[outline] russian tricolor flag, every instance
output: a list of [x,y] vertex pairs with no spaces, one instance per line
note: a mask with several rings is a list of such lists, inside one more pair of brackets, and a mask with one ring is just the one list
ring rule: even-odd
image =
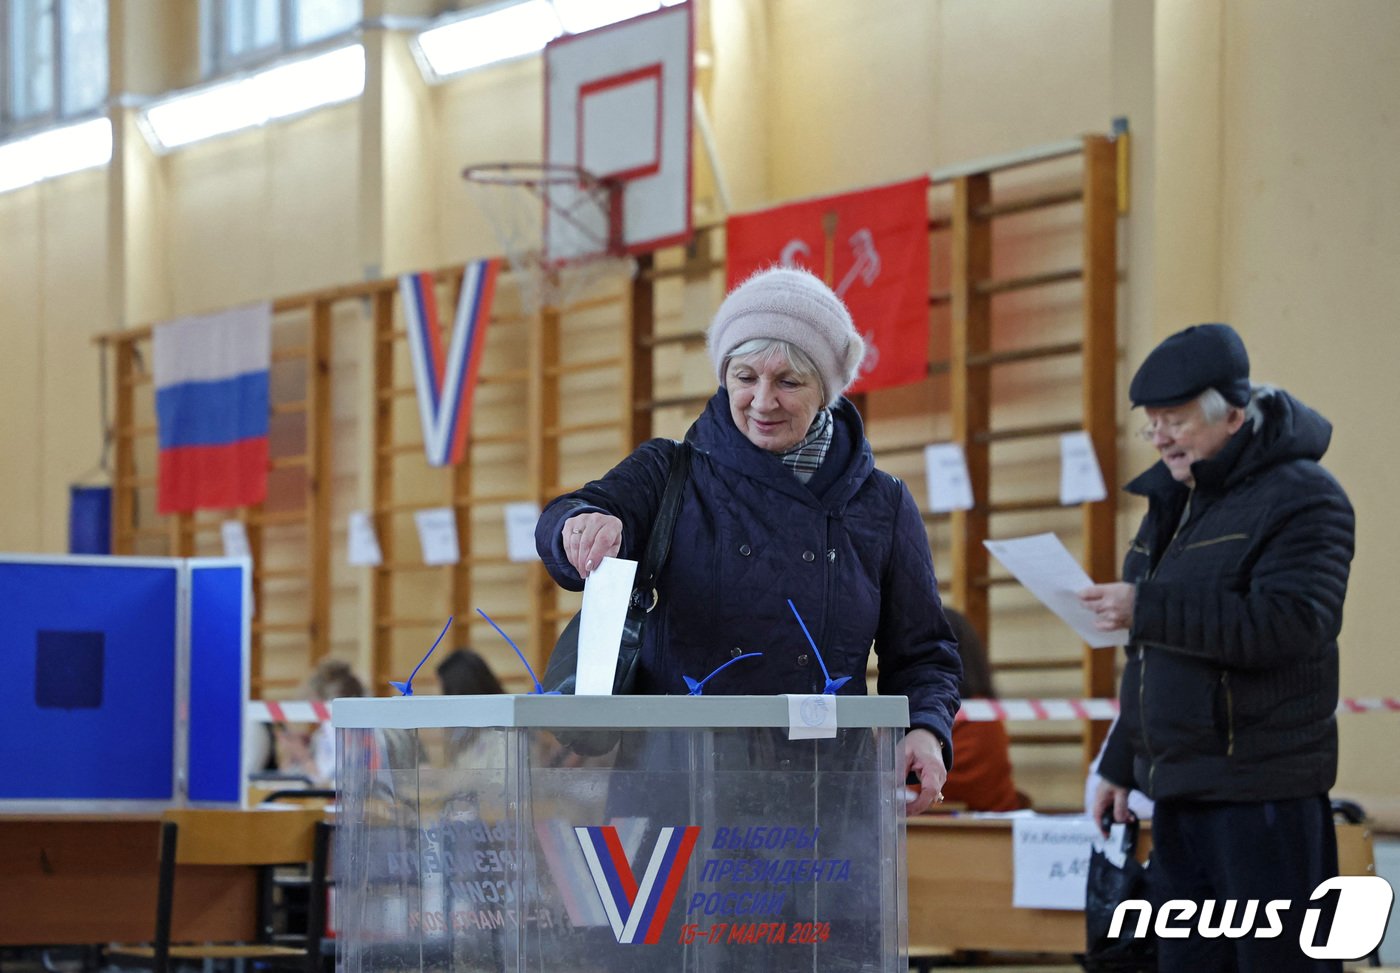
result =
[[162,514],[185,512],[201,508],[229,508],[259,503],[265,498],[267,486],[271,304],[263,304],[181,319],[155,327],[153,335],[159,458],[158,512]]

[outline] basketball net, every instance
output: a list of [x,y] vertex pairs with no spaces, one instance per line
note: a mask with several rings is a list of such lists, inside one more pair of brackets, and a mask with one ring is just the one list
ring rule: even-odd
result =
[[489,223],[513,271],[523,312],[531,317],[543,309],[563,310],[604,279],[624,275],[629,279],[636,274],[636,262],[621,250],[621,183],[602,180],[577,167],[547,163],[497,163],[467,167],[462,173],[476,204]]

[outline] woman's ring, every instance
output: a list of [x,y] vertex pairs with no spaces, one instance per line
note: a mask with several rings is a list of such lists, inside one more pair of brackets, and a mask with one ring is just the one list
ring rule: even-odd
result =
[[572,533],[576,534],[580,534],[584,532],[584,528],[576,527],[572,529]]

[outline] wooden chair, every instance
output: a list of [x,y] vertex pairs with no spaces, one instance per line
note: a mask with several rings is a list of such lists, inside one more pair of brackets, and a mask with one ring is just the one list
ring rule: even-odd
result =
[[[135,964],[151,968],[156,973],[170,973],[171,967],[184,962],[250,960],[317,973],[322,969],[321,942],[325,924],[327,865],[331,827],[320,808],[268,810],[181,809],[168,811],[161,818],[154,934],[150,944],[109,946],[107,956],[117,965]],[[172,918],[176,910],[176,869],[242,868],[256,871],[259,879],[249,885],[255,900],[248,938],[235,943],[171,943]],[[302,943],[294,945],[272,942],[271,871],[276,866],[304,865],[310,873],[307,932]],[[179,902],[181,913],[199,908],[230,908],[228,903]]]

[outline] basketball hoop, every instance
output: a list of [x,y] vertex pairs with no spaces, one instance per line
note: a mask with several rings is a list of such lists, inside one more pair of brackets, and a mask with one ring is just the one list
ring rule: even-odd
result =
[[511,162],[468,166],[462,174],[516,274],[523,311],[531,316],[543,308],[561,309],[601,279],[612,274],[635,275],[635,261],[625,254],[621,240],[622,184],[615,180],[603,180],[576,166],[555,163]]

